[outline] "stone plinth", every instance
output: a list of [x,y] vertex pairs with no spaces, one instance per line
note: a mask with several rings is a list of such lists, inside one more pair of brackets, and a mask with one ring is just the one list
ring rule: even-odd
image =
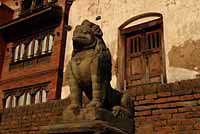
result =
[[113,116],[112,112],[109,111],[104,109],[83,109],[78,116],[74,117],[76,116],[72,117],[69,113],[69,117],[67,120],[66,118],[54,124],[48,125],[50,126],[45,126],[41,127],[41,134],[132,134],[133,128],[133,123],[131,119],[121,119]]

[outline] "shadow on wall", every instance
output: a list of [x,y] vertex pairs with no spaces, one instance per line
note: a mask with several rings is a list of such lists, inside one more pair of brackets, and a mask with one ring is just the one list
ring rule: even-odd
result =
[[198,40],[190,40],[192,39],[185,41],[184,43],[178,46],[173,46],[171,50],[170,49],[168,56],[169,54],[169,62],[170,66],[175,67],[187,69],[195,71],[200,72],[200,64],[199,60],[200,56],[200,39]]

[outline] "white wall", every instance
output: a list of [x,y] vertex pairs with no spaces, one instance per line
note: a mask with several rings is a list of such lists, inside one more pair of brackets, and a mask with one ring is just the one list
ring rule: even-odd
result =
[[[169,82],[173,82],[178,80],[196,78],[196,76],[200,71],[193,69],[190,67],[179,65],[170,65],[169,58],[168,54],[173,47],[177,47],[178,50],[180,46],[187,45],[184,43],[188,40],[196,41],[200,39],[200,0],[75,0],[71,8],[70,14],[69,23],[72,27],[72,31],[68,32],[67,44],[66,53],[65,66],[66,66],[71,56],[72,46],[72,32],[77,24],[79,24],[85,19],[89,20],[100,25],[104,33],[104,38],[105,42],[110,49],[113,57],[113,61],[115,61],[117,57],[118,35],[118,30],[119,26],[132,17],[145,13],[150,12],[157,12],[163,14],[164,32],[164,41],[166,58],[167,80]],[[95,20],[96,16],[100,16],[103,18],[98,22]],[[116,86],[116,78],[111,82],[114,87]],[[63,89],[67,90],[66,86],[65,84]],[[115,73],[113,73],[113,78],[115,77]]]

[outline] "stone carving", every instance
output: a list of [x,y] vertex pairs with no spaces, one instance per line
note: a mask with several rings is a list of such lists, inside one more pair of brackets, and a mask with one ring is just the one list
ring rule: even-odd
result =
[[71,60],[68,65],[68,70],[69,82],[71,93],[71,103],[68,107],[63,113],[64,117],[69,115],[69,111],[77,115],[79,114],[82,106],[82,97],[83,91],[90,101],[87,107],[90,108],[101,108],[106,109],[112,111],[113,108],[113,115],[120,118],[130,118],[131,114],[132,103],[131,98],[127,93],[122,93],[116,90],[112,89],[110,84],[111,78],[111,68],[112,70],[111,55],[109,50],[106,46],[102,38],[103,33],[99,26],[87,20],[84,20],[81,25],[76,26],[73,35],[73,51]]

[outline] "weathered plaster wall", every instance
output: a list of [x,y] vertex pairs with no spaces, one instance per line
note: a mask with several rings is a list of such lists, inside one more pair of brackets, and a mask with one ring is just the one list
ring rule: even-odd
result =
[[[65,64],[69,61],[72,49],[72,32],[74,29],[75,25],[79,24],[85,19],[92,21],[100,25],[103,30],[104,34],[104,39],[112,54],[113,58],[113,69],[115,66],[115,62],[117,58],[118,35],[118,30],[119,26],[132,17],[145,13],[150,12],[157,12],[163,14],[164,32],[164,39],[166,64],[167,76],[167,81],[170,82],[185,79],[195,78],[200,71],[200,61],[198,60],[200,48],[199,49],[200,41],[199,43],[200,35],[200,19],[198,19],[200,16],[200,0],[188,0],[190,1],[182,0],[118,0],[75,0],[72,6],[70,13],[69,24],[72,26],[72,30],[68,34]],[[95,20],[96,16],[100,16],[103,18],[99,21]],[[115,79],[111,82],[114,87],[116,86],[116,81]],[[113,71],[113,78],[115,78],[115,71]],[[67,87],[65,82],[63,90]]]

